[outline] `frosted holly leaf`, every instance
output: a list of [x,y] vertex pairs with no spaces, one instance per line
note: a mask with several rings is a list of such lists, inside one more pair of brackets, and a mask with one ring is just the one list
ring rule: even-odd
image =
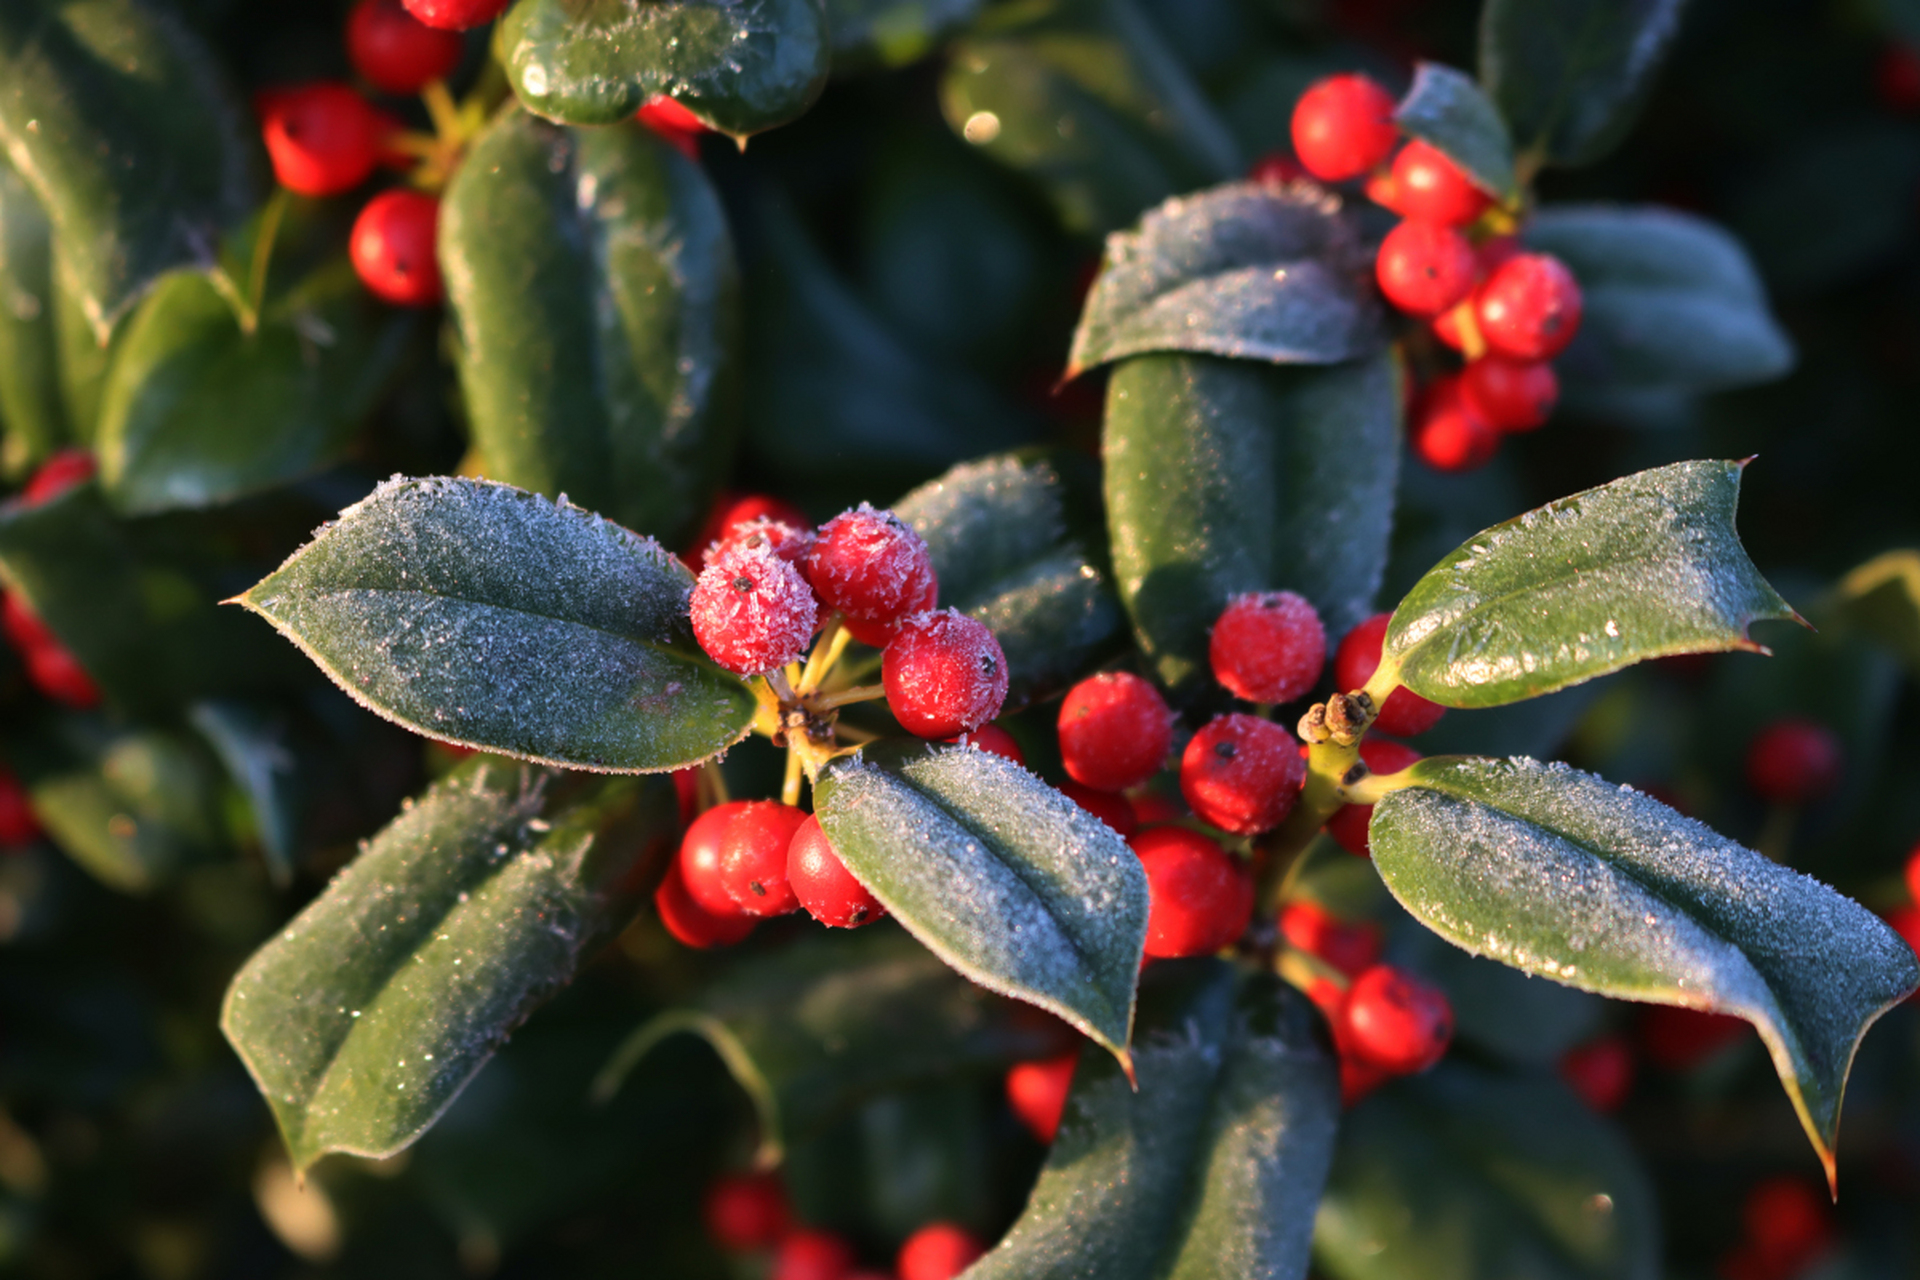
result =
[[1920,966],[1902,939],[1873,913],[1810,877],[1779,865],[1638,792],[1558,764],[1437,757],[1413,765],[1410,785],[1377,803],[1369,831],[1375,865],[1394,896],[1426,926],[1465,949],[1536,975],[1608,996],[1714,1011],[1744,1018],[1756,1027],[1831,1180],[1842,1095],[1853,1055],[1868,1025],[1920,985]]
[[1137,856],[1113,830],[1026,770],[991,752],[887,742],[836,763],[823,772],[814,791],[817,817],[832,846],[853,873],[906,929],[949,965],[977,984],[1052,1011],[1125,1061],[1132,1019],[1134,989],[1144,949],[1148,900],[1145,875]]
[[461,478],[395,479],[349,509],[238,601],[268,619],[363,706],[427,736],[534,761],[602,771],[633,772],[679,768],[712,756],[746,735],[756,704],[747,686],[699,653],[688,624],[691,572],[656,544],[589,512],[502,484]]
[[1442,64],[1423,62],[1417,65],[1413,84],[1396,109],[1394,121],[1405,135],[1423,140],[1445,154],[1478,187],[1502,201],[1517,196],[1513,143],[1498,110],[1471,76]]
[[1740,543],[1733,524],[1743,463],[1693,460],[1644,471],[1549,504],[1475,535],[1419,580],[1400,603],[1387,629],[1381,668],[1423,697],[1451,707],[1489,707],[1536,697],[1657,656],[1734,649],[1766,651],[1747,637],[1755,620],[1799,620],[1798,616],[1758,573]]

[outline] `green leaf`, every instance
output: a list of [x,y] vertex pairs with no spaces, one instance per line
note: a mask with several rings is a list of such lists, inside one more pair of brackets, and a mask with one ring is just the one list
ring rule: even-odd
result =
[[253,124],[231,92],[212,53],[178,17],[140,0],[12,0],[0,9],[0,148],[39,198],[57,233],[56,244],[97,341],[104,344],[115,319],[166,271],[184,265],[210,265],[220,236],[238,226],[249,211],[254,180]]
[[1439,757],[1414,765],[1410,785],[1376,804],[1370,830],[1374,862],[1391,892],[1415,917],[1460,947],[1537,975],[1603,995],[1717,1011],[1743,1017],[1758,1029],[1814,1146],[1832,1177],[1834,1145],[1848,1067],[1867,1026],[1920,983],[1920,968],[1908,946],[1877,916],[1811,878],[1774,863],[1639,793],[1562,765]]
[[699,521],[730,461],[735,432],[738,281],[724,211],[699,166],[644,129],[569,130],[510,110],[482,136],[448,189],[439,247],[461,340],[459,361],[473,436],[489,476],[552,496],[560,494],[644,533],[677,542]]
[[428,1128],[531,1009],[571,979],[581,963],[628,921],[639,895],[670,856],[678,826],[673,790],[665,779],[565,780],[535,769],[482,759],[461,766],[403,812],[279,935],[257,952],[232,980],[220,1024],[272,1109],[297,1170],[332,1150],[383,1158],[406,1147]]
[[1159,351],[1182,351],[1289,364],[1327,364],[1375,353],[1386,343],[1381,312],[1366,281],[1365,257],[1340,213],[1338,199],[1303,185],[1280,191],[1259,183],[1238,183],[1193,195],[1177,197],[1146,214],[1136,231],[1109,236],[1104,267],[1090,294],[1069,355],[1068,376],[1126,356]]
[[793,946],[746,960],[701,991],[693,1005],[656,1016],[627,1039],[595,1080],[594,1097],[605,1102],[653,1047],[672,1034],[693,1033],[708,1040],[754,1103],[761,1125],[761,1162],[775,1163],[796,1143],[812,1139],[867,1098],[958,1073],[979,1073],[1055,1052],[1062,1046],[1058,1025],[1010,1015],[1016,1008],[963,979],[905,933],[883,925],[854,932],[812,936]]
[[1555,364],[1572,391],[1656,387],[1704,392],[1776,379],[1791,370],[1795,359],[1794,345],[1772,316],[1758,275],[1739,242],[1716,223],[1656,207],[1594,205],[1549,206],[1533,216],[1522,235],[1530,248],[1559,256],[1580,281],[1585,310],[1575,343]]
[[1136,1058],[1137,1091],[1113,1062],[1083,1053],[1058,1137],[1023,1214],[1000,1244],[966,1274],[974,1280],[1057,1280],[1093,1276],[1106,1280],[1235,1280],[1253,1276],[1298,1279],[1306,1274],[1313,1218],[1330,1162],[1338,1110],[1337,1072],[1317,1035],[1305,999],[1269,975],[1243,975],[1212,959],[1156,966],[1143,981]]
[[1735,649],[1764,651],[1746,637],[1752,621],[1799,618],[1752,566],[1733,529],[1742,463],[1697,460],[1650,469],[1549,504],[1474,536],[1429,571],[1400,602],[1387,631],[1382,666],[1421,696],[1454,708],[1494,706],[1550,693],[1654,656]]
[[59,386],[75,442],[90,448],[96,436],[103,393],[112,358],[123,340],[127,326],[117,325],[107,343],[102,343],[87,318],[85,301],[56,249],[52,297],[52,316],[58,355]]
[[1900,658],[1911,672],[1920,675],[1920,550],[1908,548],[1890,551],[1871,559],[1844,575],[1826,601],[1822,614],[1843,625],[1857,628]]
[[0,472],[15,476],[71,440],[59,381],[58,344],[54,323],[51,227],[37,200],[15,173],[0,158],[0,425],[7,432],[0,452]]
[[300,776],[288,738],[286,715],[269,702],[234,699],[210,699],[195,703],[188,711],[188,721],[209,744],[250,806],[268,873],[277,888],[287,888],[292,883],[299,808]]
[[1414,82],[1393,116],[1402,132],[1431,144],[1455,163],[1477,185],[1500,200],[1512,200],[1519,195],[1514,166],[1513,143],[1506,124],[1495,105],[1468,75],[1442,64],[1422,61],[1417,67]]
[[104,491],[117,510],[134,515],[218,505],[304,477],[338,460],[397,362],[410,322],[398,314],[376,331],[371,302],[345,262],[317,274],[266,312],[254,333],[243,332],[231,307],[203,274],[182,272],[165,278],[135,312],[117,345],[106,383],[95,443]]
[[544,763],[617,772],[669,770],[710,757],[746,735],[756,704],[745,683],[706,660],[691,638],[686,608],[693,575],[656,544],[586,511],[497,483],[453,478],[410,480],[395,477],[348,510],[237,601],[268,619],[363,706],[427,736]]
[[1489,0],[1482,11],[1479,40],[1479,77],[1504,117],[1520,154],[1565,167],[1591,163],[1613,148],[1630,129],[1677,32],[1686,0],[1558,0],[1548,5],[1529,0]]
[[952,129],[989,155],[1040,182],[1070,231],[1099,233],[1132,223],[1143,210],[1177,192],[1228,179],[1245,169],[1237,145],[1151,23],[1129,0],[1040,0],[991,11],[952,47],[941,89],[942,109]]
[[1124,618],[1106,574],[1087,549],[1099,547],[1102,534],[1097,488],[1075,465],[1084,461],[1059,452],[1005,454],[960,466],[908,494],[892,508],[927,541],[940,587],[940,604],[965,611],[991,628],[1005,653],[1010,674],[1010,709],[1072,682],[1121,630]]
[[1426,1075],[1394,1084],[1366,1100],[1345,1117],[1314,1239],[1315,1262],[1336,1280],[1427,1280],[1439,1276],[1497,1280],[1654,1280],[1661,1275],[1661,1245],[1653,1188],[1628,1142],[1549,1073],[1503,1075],[1450,1060]]
[[1246,591],[1293,589],[1314,602],[1330,635],[1341,635],[1368,614],[1385,566],[1399,455],[1400,384],[1391,355],[1320,369],[1287,369],[1202,356],[1154,355],[1128,359],[1115,370],[1109,385],[1104,439],[1105,489],[1116,580],[1139,641],[1162,681],[1177,688],[1206,675],[1208,631],[1231,598]]
[[669,94],[714,128],[740,139],[797,119],[822,91],[828,70],[828,30],[823,0],[519,0],[502,21],[497,40],[516,95],[531,110],[552,119],[577,124],[610,124],[625,120],[656,95]]
[[983,0],[826,0],[827,19],[836,63],[874,61],[889,67],[906,65],[930,54],[939,38],[972,17]]
[[817,817],[837,853],[889,912],[936,955],[975,983],[1055,1013],[1125,1061],[1133,1012],[1133,996],[1145,939],[1148,889],[1138,858],[1112,830],[1024,769],[990,752],[889,742],[864,749],[824,770],[814,790]]

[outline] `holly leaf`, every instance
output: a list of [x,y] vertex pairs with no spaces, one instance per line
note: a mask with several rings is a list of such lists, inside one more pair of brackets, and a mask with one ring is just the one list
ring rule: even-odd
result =
[[1136,1049],[1137,1091],[1114,1062],[1083,1053],[1058,1136],[1023,1213],[1000,1244],[967,1273],[976,1280],[1059,1280],[1096,1275],[1106,1280],[1160,1280],[1175,1277],[1304,1277],[1314,1218],[1330,1160],[1338,1111],[1337,1071],[1316,1034],[1306,1000],[1267,974],[1242,976],[1224,962],[1209,959],[1156,966],[1143,980]]
[[1510,127],[1516,148],[1536,166],[1541,162],[1572,166],[1594,162],[1613,148],[1630,129],[1679,28],[1686,0],[1567,0],[1542,5],[1529,0],[1489,0],[1482,10],[1479,38],[1479,77]]
[[1414,765],[1408,786],[1376,804],[1369,831],[1375,865],[1393,895],[1420,921],[1458,946],[1536,975],[1607,996],[1709,1010],[1745,1018],[1760,1032],[1790,1099],[1831,1178],[1842,1094],[1854,1053],[1869,1024],[1920,984],[1920,969],[1910,948],[1880,918],[1817,881],[1744,848],[1640,793],[1562,765],[1438,757]]
[[104,345],[114,321],[166,271],[183,265],[210,265],[220,236],[238,227],[252,207],[254,128],[225,82],[217,61],[198,36],[170,11],[135,0],[16,0],[0,9],[0,148],[43,205],[56,233],[56,245],[97,342]]
[[678,542],[701,518],[731,458],[737,411],[738,280],[724,211],[699,166],[644,129],[571,130],[508,111],[479,140],[447,192],[439,242],[460,339],[459,362],[473,437],[488,476],[551,496],[563,494],[638,531]]
[[1366,281],[1365,261],[1340,214],[1338,199],[1307,183],[1281,189],[1258,183],[1238,183],[1189,196],[1175,197],[1145,215],[1137,230],[1108,236],[1103,269],[1088,298],[1069,356],[1067,377],[1125,356],[1157,351],[1182,351],[1285,363],[1326,364],[1372,354],[1385,344],[1382,314]]
[[1201,356],[1153,355],[1128,359],[1114,371],[1109,387],[1103,443],[1105,487],[1115,578],[1139,642],[1164,684],[1181,688],[1207,673],[1207,633],[1230,599],[1246,591],[1292,589],[1314,602],[1330,635],[1340,635],[1367,616],[1384,570],[1399,457],[1400,384],[1391,355],[1324,368],[1288,369]]
[[1014,708],[1069,683],[1120,632],[1124,618],[1107,576],[1086,548],[1099,546],[1101,519],[1094,482],[1079,475],[1069,455],[1037,451],[1001,455],[962,465],[908,494],[891,509],[927,541],[940,587],[940,605],[960,609],[988,625],[1005,652],[1010,675],[1009,708]]
[[882,743],[836,762],[823,772],[814,788],[815,810],[826,836],[851,871],[907,930],[938,957],[975,983],[1055,1013],[1125,1062],[1146,927],[1147,887],[1139,859],[1111,829],[1026,770],[992,753],[911,743]]
[[301,776],[290,744],[286,714],[271,703],[259,700],[209,699],[191,705],[187,720],[210,746],[249,806],[269,877],[277,888],[285,889],[292,883],[299,813]]
[[668,94],[713,128],[740,139],[797,119],[822,91],[828,70],[829,36],[823,0],[519,0],[502,20],[497,40],[515,94],[532,112],[571,124],[612,124],[629,118],[654,96]]
[[1694,461],[1647,470],[1549,504],[1475,535],[1419,580],[1396,609],[1385,638],[1382,666],[1419,695],[1454,708],[1494,706],[1550,693],[1654,656],[1738,649],[1765,651],[1746,637],[1752,621],[1800,619],[1759,574],[1739,542],[1733,523],[1743,462]]
[[1613,1126],[1590,1110],[1550,1073],[1503,1074],[1449,1060],[1429,1073],[1394,1084],[1367,1099],[1345,1117],[1314,1239],[1315,1261],[1335,1280],[1425,1280],[1433,1275],[1534,1277],[1538,1280],[1655,1280],[1661,1273],[1661,1245],[1654,1192],[1633,1150]]
[[497,483],[453,478],[410,480],[395,477],[353,506],[237,601],[267,619],[361,705],[418,732],[458,744],[568,767],[626,773],[677,768],[712,756],[746,735],[756,704],[745,683],[706,660],[691,638],[687,614],[692,574],[660,546],[588,512]]
[[1845,575],[1826,599],[1822,613],[1845,626],[1854,626],[1900,658],[1910,672],[1920,673],[1920,549],[1896,549],[1870,559]]
[[1417,65],[1414,82],[1396,109],[1394,120],[1404,134],[1426,141],[1447,156],[1479,187],[1503,202],[1518,196],[1512,139],[1497,107],[1468,75],[1448,66],[1423,61]]
[[58,345],[54,324],[51,226],[34,195],[8,165],[0,159],[0,424],[7,432],[0,453],[0,472],[17,476],[71,439],[59,384]]
[[465,763],[404,811],[277,936],[253,955],[232,981],[222,1008],[221,1027],[270,1105],[297,1171],[333,1150],[381,1159],[406,1147],[430,1126],[531,1009],[568,982],[596,947],[619,931],[671,852],[679,827],[673,789],[664,778],[567,781],[538,770],[485,759]]
[[754,1103],[761,1129],[760,1163],[770,1165],[871,1097],[951,1075],[994,1070],[1062,1048],[1059,1024],[1011,1015],[1017,1008],[964,980],[903,931],[883,925],[848,934],[816,935],[776,953],[750,958],[701,990],[694,1004],[653,1017],[624,1042],[596,1078],[592,1095],[604,1103],[652,1048],[671,1035],[690,1032],[707,1040]]

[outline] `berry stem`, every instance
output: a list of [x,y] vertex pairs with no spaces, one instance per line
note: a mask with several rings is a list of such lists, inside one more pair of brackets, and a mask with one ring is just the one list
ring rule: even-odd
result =
[[805,738],[797,736],[790,739],[782,791],[782,802],[789,806],[795,806],[799,804],[803,771],[803,763],[798,743]]
[[1357,742],[1347,746],[1330,739],[1309,745],[1308,771],[1300,799],[1287,819],[1260,844],[1264,855],[1256,884],[1256,915],[1265,919],[1279,910],[1292,868],[1326,822],[1340,807],[1349,802],[1346,779],[1360,763]]
[[850,687],[833,693],[812,696],[808,701],[808,707],[817,712],[825,712],[845,705],[884,698],[887,692],[882,684]]
[[289,189],[277,184],[262,212],[252,245],[245,297],[246,309],[241,318],[242,331],[250,336],[256,328],[263,302],[271,260],[277,238],[290,198]]
[[765,673],[763,677],[783,708],[796,705],[801,701],[794,690],[785,670],[776,668]]
[[443,80],[435,79],[422,88],[420,96],[439,137],[444,143],[457,144],[462,141],[463,123],[462,114]]
[[803,696],[812,694],[832,671],[852,639],[845,626],[843,614],[836,612],[831,616],[817,639],[797,687],[798,692]]

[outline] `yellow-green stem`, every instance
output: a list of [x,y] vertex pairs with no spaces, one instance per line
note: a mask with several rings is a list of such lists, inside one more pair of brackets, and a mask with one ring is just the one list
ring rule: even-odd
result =
[[816,712],[822,712],[858,702],[877,700],[886,696],[884,685],[866,685],[853,687],[829,694],[817,695],[809,699],[808,705]]
[[813,692],[831,672],[853,637],[846,629],[843,616],[836,611],[830,618],[814,645],[797,687],[797,692],[804,696]]
[[1262,842],[1265,858],[1256,887],[1256,909],[1263,917],[1272,915],[1280,906],[1281,893],[1292,866],[1331,815],[1347,802],[1346,779],[1359,761],[1357,744],[1345,746],[1330,740],[1309,745],[1308,772],[1300,798],[1287,820]]

